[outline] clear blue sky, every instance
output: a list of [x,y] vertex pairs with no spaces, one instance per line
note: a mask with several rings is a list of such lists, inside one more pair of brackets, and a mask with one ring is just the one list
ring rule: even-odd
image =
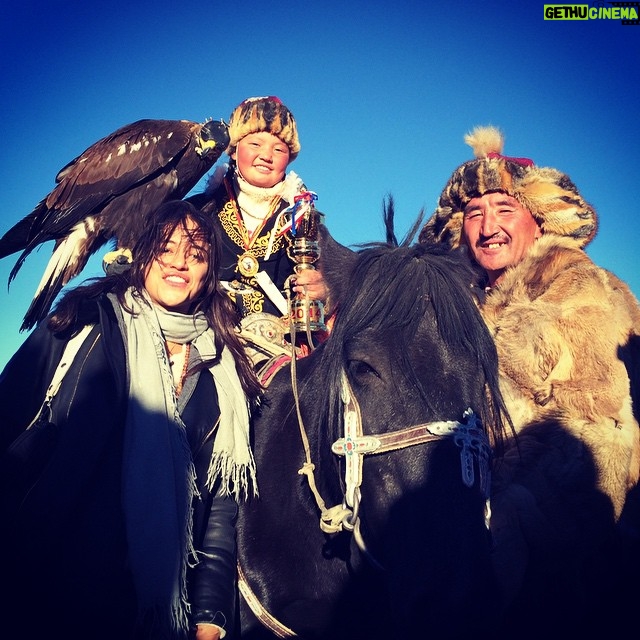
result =
[[[587,250],[596,262],[622,276],[640,298],[640,209],[637,198],[640,147],[638,119],[640,112],[640,26],[623,26],[619,20],[544,21],[542,1],[427,2],[423,0],[321,0],[271,2],[216,0],[112,0],[105,3],[69,0],[5,0],[0,9],[0,80],[2,87],[0,171],[5,185],[0,196],[0,235],[23,217],[53,188],[56,172],[91,144],[124,124],[143,118],[202,120],[228,118],[235,105],[248,96],[279,95],[297,118],[303,151],[291,166],[319,196],[317,203],[335,237],[345,245],[383,238],[381,203],[389,192],[396,198],[400,236],[424,206],[430,213],[453,168],[472,157],[462,135],[478,124],[494,124],[506,132],[505,154],[530,157],[539,165],[556,167],[568,173],[600,215],[599,235]],[[17,255],[0,260],[0,368],[27,336],[17,331],[53,247],[49,243],[30,256],[8,292],[5,282]],[[93,261],[81,278],[100,273],[98,259]]]

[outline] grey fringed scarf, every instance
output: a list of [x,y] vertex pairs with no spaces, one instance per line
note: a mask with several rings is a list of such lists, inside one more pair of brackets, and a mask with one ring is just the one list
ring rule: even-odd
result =
[[[172,313],[152,304],[145,291],[143,302],[129,290],[125,296],[126,305],[134,311],[133,315],[123,311],[114,295],[110,295],[126,343],[129,390],[129,400],[125,431],[125,449],[123,465],[123,499],[131,567],[144,624],[159,628],[158,636],[187,636],[189,606],[186,591],[187,557],[193,551],[191,505],[196,490],[194,469],[183,423],[178,412],[173,378],[165,347],[165,340],[183,344],[191,342],[204,360],[215,356],[214,334],[203,314],[187,315]],[[255,465],[249,443],[249,415],[248,404],[235,368],[235,361],[228,349],[224,349],[219,360],[210,370],[214,378],[220,407],[220,422],[215,438],[206,484],[211,489],[216,478],[223,478],[223,491],[239,500],[256,491]]]

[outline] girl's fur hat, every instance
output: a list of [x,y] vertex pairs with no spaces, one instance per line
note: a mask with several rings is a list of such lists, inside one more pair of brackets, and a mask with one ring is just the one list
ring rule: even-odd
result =
[[239,140],[252,133],[266,131],[280,138],[290,149],[290,162],[296,157],[300,150],[300,144],[295,120],[292,114],[279,98],[271,96],[248,98],[236,107],[231,115],[229,127],[230,142],[226,153],[230,155],[235,152]]
[[543,233],[574,238],[580,247],[586,246],[595,236],[598,222],[596,212],[581,196],[576,187],[568,176],[553,168],[537,167],[530,159],[501,156],[504,140],[503,134],[496,128],[491,126],[476,128],[463,139],[473,148],[475,159],[460,165],[453,173],[440,196],[437,208],[420,232],[419,241],[423,243],[442,242],[454,248],[460,245],[464,209],[471,199],[492,192],[503,192],[517,199],[533,216],[540,226]]

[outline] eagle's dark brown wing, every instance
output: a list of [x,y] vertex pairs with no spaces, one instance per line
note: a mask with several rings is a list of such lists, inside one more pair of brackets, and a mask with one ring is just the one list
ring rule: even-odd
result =
[[9,276],[10,283],[32,250],[46,241],[55,240],[54,252],[22,325],[22,329],[30,328],[45,316],[62,287],[72,278],[80,273],[91,256],[102,246],[113,239],[119,246],[132,247],[144,224],[147,214],[166,200],[183,198],[215,163],[225,149],[228,142],[225,124],[213,121],[203,124],[182,120],[156,120],[144,119],[125,126],[95,143],[60,170],[56,178],[56,187],[26,216],[0,238],[0,258],[22,251]]

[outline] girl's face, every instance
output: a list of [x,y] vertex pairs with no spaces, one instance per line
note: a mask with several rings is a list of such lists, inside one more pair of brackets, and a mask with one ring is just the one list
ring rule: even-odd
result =
[[236,150],[231,156],[236,162],[240,173],[245,180],[254,186],[266,188],[272,187],[283,179],[290,159],[290,149],[279,137],[265,131],[249,134],[240,140],[237,145]]
[[[176,228],[164,247],[160,249],[158,255],[147,268],[145,276],[145,287],[153,302],[169,311],[188,314],[204,286],[208,270],[208,261],[207,256],[208,246],[195,246],[181,225]],[[192,231],[195,227],[195,223],[189,218],[186,222],[186,227]]]

